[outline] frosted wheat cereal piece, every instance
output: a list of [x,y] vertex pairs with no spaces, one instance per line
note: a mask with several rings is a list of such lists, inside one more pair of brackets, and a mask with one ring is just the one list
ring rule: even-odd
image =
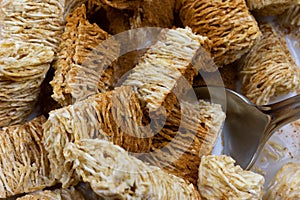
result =
[[74,163],[73,168],[82,178],[86,182],[90,183],[91,187],[95,193],[104,198],[131,199],[175,199],[173,200],[180,199],[201,199],[198,192],[191,183],[190,185],[182,179],[172,175],[170,175],[158,168],[146,164],[134,157],[129,155],[124,149],[107,141],[96,139],[87,139],[78,141],[75,143],[69,143],[64,150],[64,154],[68,162]]
[[289,31],[288,33],[296,39],[299,42],[295,45],[300,46],[300,5],[294,5],[296,6],[292,6],[283,13],[277,17],[277,19],[280,25],[284,26],[283,27],[288,29]]
[[224,155],[219,156],[213,155],[203,156],[200,164],[199,171],[198,188],[200,192],[202,198],[210,200],[228,199],[232,200],[236,200],[238,199],[242,200],[262,199],[263,190],[262,190],[264,182],[264,177],[260,175],[250,171],[245,171],[239,166],[235,166],[235,161],[231,157]]
[[53,51],[56,51],[59,44],[61,40],[61,35],[63,31],[64,27],[64,8],[65,2],[62,0],[50,0],[46,1],[38,0],[4,0],[0,2],[1,24],[2,29],[0,34],[2,38],[11,38],[15,40],[24,41],[32,43],[44,44],[46,46],[51,47]]
[[62,42],[59,47],[58,55],[58,59],[53,66],[56,70],[55,75],[51,83],[53,89],[53,93],[52,97],[63,106],[73,104],[74,102],[83,100],[94,94],[107,91],[111,89],[113,80],[114,79],[113,74],[114,70],[113,65],[113,61],[119,56],[119,45],[114,39],[110,38],[108,34],[95,24],[90,24],[86,16],[86,8],[84,4],[77,8],[67,17],[67,20],[66,28],[62,36]]
[[[133,86],[137,88],[139,98],[146,106],[150,113],[154,113],[154,115],[160,112],[163,106],[168,114],[171,110],[176,100],[175,94],[171,90],[184,90],[184,87],[191,86],[194,76],[198,73],[198,69],[205,68],[203,57],[208,56],[207,49],[209,49],[210,42],[206,37],[198,36],[192,33],[191,29],[188,28],[184,29],[179,28],[177,29],[166,29],[162,31],[158,37],[157,42],[153,45],[150,48],[141,58],[137,65],[131,70],[131,72],[122,84],[123,85]],[[195,67],[193,64],[195,57],[200,57],[199,61]],[[178,93],[177,98],[184,94]]]
[[223,1],[219,0],[214,1],[208,0],[180,0],[180,18],[184,26],[189,26],[196,33],[208,37],[212,42],[212,47],[211,51],[213,59],[218,66],[226,65],[239,59],[244,54],[249,51],[253,44],[258,41],[261,34],[257,23],[254,17],[250,13],[244,0],[227,0]]
[[49,68],[50,64],[54,58],[54,53],[52,49],[42,44],[33,44],[23,41],[18,41],[11,39],[4,39],[0,41],[0,80],[4,78],[15,81],[21,81],[25,80],[36,79],[42,77],[44,78]]
[[17,198],[16,200],[56,200],[60,199],[69,200],[85,200],[85,198],[73,187],[72,187],[68,189],[61,189],[49,190],[39,191],[29,194],[26,195],[22,197]]
[[241,69],[240,73],[242,76],[242,92],[254,103],[260,105],[267,104],[270,100],[273,97],[280,94],[286,94],[297,90],[300,86],[300,71],[297,67],[289,51],[284,37],[277,31],[274,28],[270,23],[261,23],[260,28],[263,34],[261,40],[240,60],[238,64]]
[[282,166],[273,179],[269,185],[263,199],[268,200],[282,200],[295,199],[299,199],[300,197],[300,164],[298,163],[292,163],[292,162],[286,164]]
[[266,16],[270,15],[269,16],[282,14],[285,10],[289,9],[291,6],[298,5],[300,4],[300,1],[298,0],[247,0],[247,4],[250,10],[254,12],[258,15]]
[[42,124],[46,121],[45,117],[41,116],[23,124],[6,127],[0,130],[0,152],[1,156],[0,165],[0,189],[0,198],[5,198],[24,193],[31,192],[55,185],[55,180],[50,171],[50,166],[46,151],[44,147],[42,139],[43,135],[43,131]]
[[193,103],[189,102],[181,102],[174,107],[164,126],[153,138],[153,144],[151,148],[151,152],[138,157],[145,162],[159,167],[163,169],[167,172],[182,178],[196,185],[198,178],[198,171],[201,159],[201,156],[210,154],[219,135],[223,123],[225,119],[225,115],[220,105],[212,104],[202,101]]
[[63,150],[66,145],[81,139],[90,138],[98,138],[107,140],[125,148],[128,152],[147,152],[150,150],[152,133],[150,129],[143,126],[143,113],[137,96],[131,87],[120,87],[112,91],[92,96],[85,100],[63,108],[56,110],[50,112],[48,120],[44,125],[44,135],[45,147],[49,154],[49,158],[51,161],[51,167],[57,180],[58,180],[66,187],[77,184],[80,179],[71,168],[71,166],[65,162],[65,158],[63,154]]
[[3,78],[0,82],[0,127],[4,127],[6,126],[13,125],[24,122],[27,117],[34,111],[40,90],[39,86],[42,84],[43,79],[39,78],[40,79],[34,80],[16,82],[9,80]]
[[300,26],[300,5],[295,5],[286,10],[285,11],[282,15],[278,16],[278,19],[283,25],[288,26]]
[[4,39],[0,41],[0,119],[0,127],[12,125],[23,122],[28,115],[34,110],[38,97],[41,85],[44,79],[54,57],[54,53],[51,48],[40,44],[34,44],[8,39]]

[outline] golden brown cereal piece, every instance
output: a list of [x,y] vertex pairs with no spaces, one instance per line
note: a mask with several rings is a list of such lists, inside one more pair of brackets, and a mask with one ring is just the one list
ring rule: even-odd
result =
[[243,170],[240,166],[236,166],[235,162],[232,158],[225,155],[218,156],[214,155],[210,155],[208,156],[202,156],[201,163],[199,169],[199,173],[198,188],[203,199],[211,200],[228,199],[241,199],[245,200],[262,199],[263,186],[264,182],[264,177],[251,171],[247,171]]
[[225,114],[220,106],[201,101],[198,103],[182,102],[174,107],[163,128],[154,136],[150,153],[142,154],[139,158],[147,163],[157,166],[163,169],[167,172],[182,178],[196,185],[198,178],[198,172],[201,156],[210,154],[221,129],[221,127],[225,118]]
[[286,10],[285,11],[282,15],[278,16],[279,21],[284,25],[287,26],[300,26],[300,5],[295,5]]
[[212,42],[212,57],[218,66],[226,65],[233,62],[238,59],[249,50],[258,39],[261,34],[256,21],[249,11],[244,0],[217,0],[213,1],[209,0],[181,0],[180,17],[184,26],[188,26],[192,28],[193,32],[208,37]]
[[158,168],[146,164],[134,157],[129,155],[124,149],[107,141],[96,139],[87,139],[78,141],[75,143],[69,143],[64,150],[64,155],[66,158],[68,163],[74,163],[73,168],[82,178],[86,182],[90,183],[91,186],[95,193],[104,198],[123,199],[157,199],[166,200],[170,199],[174,200],[185,199],[189,199],[193,200],[197,199],[201,199],[198,193],[192,184],[187,184],[184,180],[173,175],[170,175]]
[[289,51],[284,38],[275,30],[271,24],[267,23],[261,23],[260,28],[263,34],[261,41],[254,46],[247,55],[244,56],[239,63],[241,70],[241,75],[243,76],[242,85],[242,92],[254,103],[260,105],[267,104],[274,95],[285,94],[295,91],[300,88],[300,71],[297,67]]
[[113,39],[108,39],[109,35],[95,24],[90,24],[86,17],[86,9],[84,4],[67,17],[67,22],[65,31],[62,37],[63,40],[59,47],[58,59],[54,66],[56,70],[54,78],[51,82],[54,94],[51,96],[63,106],[88,98],[87,97],[100,92],[104,92],[110,89],[113,79],[113,61],[119,56],[119,48],[117,42]]
[[34,109],[38,96],[42,82],[43,81],[52,61],[54,57],[54,53],[51,48],[40,44],[33,44],[7,39],[0,40],[0,115],[0,127],[16,124],[22,122]]
[[15,125],[0,129],[0,152],[1,156],[0,165],[0,198],[6,198],[18,194],[36,191],[55,184],[54,178],[50,171],[50,166],[46,151],[42,143],[43,131],[42,124],[47,120],[43,116],[36,118],[31,121],[21,125]]
[[17,198],[17,200],[57,200],[61,199],[66,200],[85,200],[85,198],[73,187],[72,187],[68,189],[63,189],[49,190],[39,191],[29,194],[26,195],[22,197]]
[[43,44],[52,48],[53,51],[56,51],[59,44],[61,40],[61,35],[63,31],[64,27],[64,0],[49,0],[45,1],[39,0],[4,0],[0,2],[1,22],[1,34],[0,34],[2,38],[10,38],[16,40],[33,43]]
[[109,140],[120,146],[124,147],[128,152],[149,152],[151,144],[151,139],[152,133],[149,127],[143,127],[142,121],[143,119],[143,115],[137,95],[136,94],[131,87],[121,87],[109,92],[104,93],[106,94],[98,94],[91,97],[84,101],[78,102],[73,105],[50,112],[48,120],[44,125],[44,134],[45,147],[49,154],[49,158],[51,161],[51,169],[55,172],[55,176],[63,185],[65,187],[76,184],[80,179],[75,176],[69,165],[65,164],[65,159],[62,153],[64,148],[67,143],[76,141],[80,139],[89,138],[97,138]]
[[264,199],[269,200],[280,200],[299,199],[300,197],[300,164],[298,163],[288,163],[284,165],[283,165],[277,173],[276,175],[268,187],[266,194],[264,195]]
[[255,12],[255,14],[263,16],[269,16],[281,14],[287,9],[294,5],[300,4],[300,1],[298,0],[247,0],[247,4],[250,10]]
[[[163,106],[165,109],[167,114],[171,111],[173,106],[176,101],[176,95],[178,99],[182,94],[181,90],[187,87],[191,87],[194,76],[197,74],[199,69],[206,69],[203,60],[203,56],[208,56],[206,50],[209,49],[210,41],[205,37],[195,35],[189,28],[183,29],[180,28],[172,30],[173,29],[164,30],[161,32],[156,43],[150,47],[150,49],[141,57],[140,61],[125,80],[123,85],[136,86],[140,100],[146,105],[149,113],[160,113]],[[179,90],[179,92],[174,93],[174,89]],[[195,61],[195,57],[200,60]],[[192,63],[196,63],[195,67]]]

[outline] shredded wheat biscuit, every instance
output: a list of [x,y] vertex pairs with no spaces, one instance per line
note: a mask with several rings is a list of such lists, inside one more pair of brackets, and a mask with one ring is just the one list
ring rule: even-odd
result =
[[22,197],[17,198],[16,200],[85,200],[85,198],[73,187],[72,187],[68,189],[60,189],[50,190],[38,191],[34,193],[28,194]]
[[109,92],[104,93],[106,94],[98,94],[87,99],[70,106],[50,112],[48,120],[44,125],[44,132],[45,147],[49,153],[49,158],[51,161],[51,168],[55,173],[55,177],[62,183],[64,187],[75,184],[79,181],[79,177],[74,176],[73,172],[70,168],[71,166],[65,163],[65,159],[62,153],[64,148],[67,143],[76,141],[83,138],[97,138],[109,140],[120,146],[124,147],[128,152],[147,152],[150,150],[151,142],[151,131],[148,127],[144,128],[142,123],[143,115],[137,96],[130,87],[121,87]]
[[299,199],[300,197],[300,164],[298,163],[288,163],[284,165],[283,165],[277,173],[276,175],[269,185],[266,193],[265,194],[263,199],[268,200],[280,200]]
[[180,17],[184,26],[189,26],[195,33],[208,37],[212,42],[212,57],[218,66],[226,65],[235,61],[248,51],[259,38],[261,34],[256,21],[249,11],[244,0],[227,0],[223,1],[219,0],[181,0]]
[[295,5],[286,10],[285,11],[282,15],[278,16],[279,21],[284,25],[289,26],[300,26],[300,5]]
[[254,103],[260,105],[267,104],[274,95],[285,94],[295,91],[300,88],[300,71],[297,67],[289,51],[284,38],[280,33],[276,31],[270,23],[263,23],[259,25],[263,35],[261,41],[254,46],[247,55],[246,55],[238,62],[241,69],[240,73],[243,77],[242,82],[242,92]]
[[[131,72],[122,84],[137,87],[137,91],[140,99],[146,106],[149,113],[160,113],[163,106],[168,114],[171,110],[176,100],[175,94],[171,92],[176,88],[179,90],[188,84],[191,86],[194,77],[198,72],[198,68],[205,67],[202,56],[207,56],[206,50],[209,49],[210,41],[205,37],[195,35],[189,28],[183,29],[179,28],[174,30],[165,30],[161,32],[156,43],[150,47],[150,48],[142,57],[137,65],[131,71]],[[199,52],[200,61],[202,66],[193,66],[192,63]],[[177,97],[179,97],[184,94],[178,94]]]
[[263,16],[269,16],[282,14],[284,11],[292,6],[299,4],[300,4],[300,1],[298,0],[247,0],[247,4],[250,10],[254,12],[255,12],[255,14]]
[[42,140],[43,134],[42,124],[47,120],[42,116],[24,124],[5,127],[0,130],[0,152],[1,156],[0,163],[0,198],[6,198],[18,194],[29,192],[31,192],[51,186],[55,184],[54,179],[50,172],[50,166],[46,151],[44,148]]
[[136,158],[131,156],[122,148],[107,141],[96,139],[87,139],[78,141],[75,143],[69,143],[64,150],[64,155],[67,159],[68,162],[74,163],[73,168],[82,178],[86,182],[90,183],[93,190],[100,196],[106,199],[162,199],[175,199],[201,199],[198,193],[192,184],[188,184],[182,179],[164,172],[160,169],[146,164]]
[[62,37],[62,42],[59,47],[58,59],[54,66],[56,70],[55,75],[51,83],[54,94],[51,96],[63,106],[72,104],[74,102],[88,98],[87,97],[100,92],[104,92],[110,89],[113,79],[113,61],[118,57],[119,51],[118,44],[113,39],[107,40],[110,36],[95,24],[90,24],[86,17],[86,9],[84,3],[82,6],[74,10],[66,19],[67,22],[65,31]]
[[183,178],[196,185],[198,178],[198,172],[201,156],[210,154],[221,129],[221,127],[225,118],[225,114],[220,106],[201,101],[196,103],[182,102],[174,107],[163,128],[154,136],[150,153],[142,155],[140,159],[146,162],[159,167],[170,173]]
[[0,127],[16,124],[22,122],[33,111],[37,100],[41,85],[49,68],[54,56],[54,52],[50,48],[40,44],[34,44],[12,40],[13,39],[5,39],[0,41],[0,109],[1,107],[0,116]]
[[48,1],[36,0],[33,1],[29,0],[3,0],[0,2],[1,24],[2,29],[0,34],[2,38],[10,38],[16,40],[22,41],[26,41],[32,43],[36,43],[51,47],[53,51],[56,51],[59,44],[61,40],[61,35],[63,31],[64,27],[64,20],[63,16],[64,10],[64,1],[60,0],[46,0]]
[[205,199],[210,200],[228,199],[229,200],[245,200],[262,199],[262,190],[264,182],[264,177],[260,175],[250,171],[245,171],[239,166],[234,165],[235,161],[230,157],[224,155],[218,156],[212,155],[207,156],[202,156],[201,163],[199,169],[199,173],[198,188],[202,197]]

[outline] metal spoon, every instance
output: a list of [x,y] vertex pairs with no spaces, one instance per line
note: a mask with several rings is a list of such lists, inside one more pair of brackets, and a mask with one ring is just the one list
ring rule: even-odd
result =
[[226,112],[226,118],[222,132],[224,146],[223,153],[232,157],[237,161],[235,162],[245,169],[250,169],[257,159],[265,144],[275,131],[284,125],[300,118],[300,94],[277,103],[262,106],[258,106],[253,104],[244,96],[229,89],[225,89],[220,87],[197,87],[193,89],[199,99],[209,99],[216,103],[218,103],[222,105],[224,112]]

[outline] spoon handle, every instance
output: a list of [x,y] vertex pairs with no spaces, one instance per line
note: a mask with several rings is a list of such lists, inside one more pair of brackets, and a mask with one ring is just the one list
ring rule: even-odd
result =
[[272,104],[264,106],[260,106],[258,107],[261,111],[270,116],[270,122],[266,129],[264,137],[265,140],[268,140],[275,131],[284,125],[293,121],[300,119],[300,95],[297,95],[277,103]]

